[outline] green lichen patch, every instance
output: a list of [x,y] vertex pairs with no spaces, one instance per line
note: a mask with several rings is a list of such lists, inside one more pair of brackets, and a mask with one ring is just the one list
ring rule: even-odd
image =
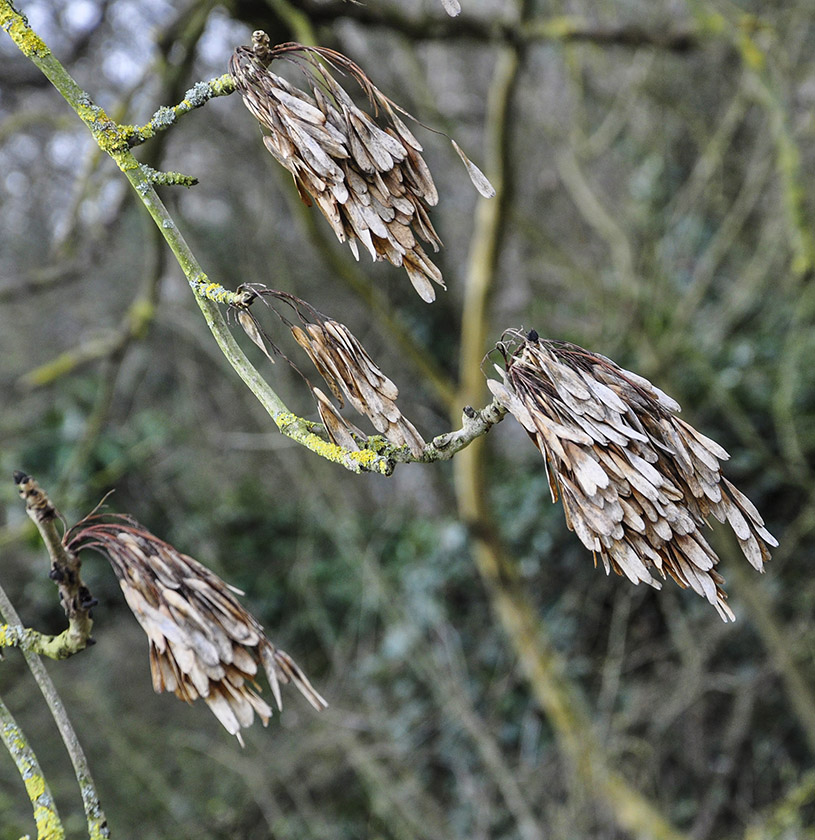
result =
[[25,17],[18,12],[7,2],[2,2],[0,6],[0,26],[7,32],[23,54],[29,58],[45,58],[51,54],[45,43],[31,30]]
[[314,453],[355,473],[368,472],[376,472],[383,475],[390,475],[394,467],[393,461],[380,455],[374,450],[369,448],[353,451],[328,441],[311,431],[307,422],[293,413],[281,412],[273,418],[283,434],[300,443]]
[[62,840],[65,836],[65,834],[57,814],[53,809],[43,806],[37,806],[34,810],[34,816],[38,834],[38,840]]

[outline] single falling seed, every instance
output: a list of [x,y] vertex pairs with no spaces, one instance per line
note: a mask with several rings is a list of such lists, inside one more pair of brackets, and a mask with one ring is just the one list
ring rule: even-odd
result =
[[148,637],[151,672],[155,692],[171,691],[188,703],[202,697],[223,726],[243,744],[240,730],[251,725],[256,713],[265,726],[272,715],[271,707],[260,697],[257,679],[260,665],[264,668],[277,705],[281,709],[280,683],[293,683],[317,711],[328,706],[293,660],[267,638],[260,623],[240,605],[228,585],[200,563],[156,537],[130,517],[115,515],[90,515],[66,533],[63,543],[74,552],[90,547],[107,556],[119,580],[126,601]]
[[[397,114],[409,115],[379,91],[356,63],[333,50],[287,42],[272,48],[267,34],[257,30],[252,37],[252,46],[238,46],[228,65],[246,107],[268,132],[263,141],[273,156],[291,173],[304,204],[316,203],[340,241],[347,242],[358,260],[358,242],[377,260],[386,259],[396,266],[404,266],[416,291],[427,303],[435,300],[435,284],[445,287],[440,271],[425,253],[417,237],[438,251],[441,244],[427,211],[438,202],[438,194],[430,172],[420,153],[423,148]],[[330,72],[332,68],[352,76],[367,96],[380,122],[359,108]],[[269,68],[275,59],[295,63],[305,75],[308,91],[299,90]],[[495,193],[488,180],[454,143],[477,189],[488,198]]]
[[731,526],[748,561],[760,572],[770,557],[769,546],[778,546],[754,505],[721,474],[719,462],[730,458],[724,449],[676,416],[681,406],[643,377],[621,368],[611,360],[568,343],[540,339],[535,332],[508,331],[512,343],[498,345],[504,355],[506,370],[496,367],[503,381],[488,380],[489,388],[529,433],[545,459],[553,501],[561,497],[568,526],[591,552],[599,554],[606,569],[659,588],[649,571],[654,567],[664,579],[669,574],[684,588],[688,586],[715,606],[723,620],[735,620],[722,587],[723,579],[714,569],[719,559],[700,531],[711,515]]

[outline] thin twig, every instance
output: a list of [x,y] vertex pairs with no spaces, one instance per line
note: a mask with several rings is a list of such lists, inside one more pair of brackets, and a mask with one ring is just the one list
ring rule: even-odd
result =
[[141,127],[131,126],[122,126],[128,137],[128,144],[132,147],[139,145],[154,137],[158,133],[166,130],[177,123],[179,118],[193,110],[201,107],[208,101],[213,98],[232,94],[235,90],[234,82],[231,75],[227,73],[205,82],[198,82],[186,92],[181,102],[174,106],[162,106],[154,114],[150,121]]
[[4,702],[0,698],[0,735],[20,774],[33,807],[34,817],[39,840],[62,840],[66,835],[49,787],[35,754],[29,744],[27,739]]
[[48,576],[58,585],[60,601],[68,618],[69,628],[54,640],[60,640],[62,646],[53,652],[41,651],[54,658],[65,658],[93,643],[90,635],[92,627],[91,609],[98,603],[82,580],[80,574],[81,561],[74,553],[65,548],[55,522],[61,517],[50,499],[33,478],[17,470],[13,476],[20,495],[26,504],[26,513],[37,527],[51,559],[51,569]]
[[[424,463],[451,459],[454,455],[466,447],[476,439],[486,434],[492,426],[501,421],[507,415],[507,410],[496,398],[481,410],[473,409],[470,405],[465,407],[462,414],[462,427],[458,430],[437,436],[430,443],[426,445],[422,456],[419,460]],[[403,449],[391,455],[397,460],[414,461]]]
[[[22,648],[22,653],[48,705],[71,760],[79,786],[87,821],[90,840],[109,840],[111,835],[99,799],[86,757],[59,695],[41,660],[35,653]],[[10,625],[22,627],[21,620],[4,590],[0,586],[0,616]]]

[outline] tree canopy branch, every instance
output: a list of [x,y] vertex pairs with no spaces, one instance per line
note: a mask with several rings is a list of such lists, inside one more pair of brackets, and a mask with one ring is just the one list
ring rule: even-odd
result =
[[650,30],[635,24],[607,27],[598,26],[578,16],[561,15],[544,18],[534,18],[523,22],[485,20],[463,14],[457,18],[423,16],[418,17],[405,13],[396,5],[388,7],[378,4],[359,4],[336,0],[332,2],[318,2],[303,0],[302,5],[313,25],[328,24],[340,19],[352,20],[361,24],[389,28],[412,40],[473,40],[488,43],[521,46],[538,42],[573,43],[583,42],[600,46],[617,46],[630,49],[649,47],[679,53],[688,52],[702,47],[705,33],[700,29]]

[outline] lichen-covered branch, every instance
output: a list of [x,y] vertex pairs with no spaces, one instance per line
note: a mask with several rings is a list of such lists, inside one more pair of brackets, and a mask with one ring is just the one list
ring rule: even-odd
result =
[[100,148],[112,158],[134,188],[171,249],[184,273],[207,323],[225,357],[271,416],[282,433],[319,455],[356,473],[371,471],[390,476],[395,463],[419,460],[426,462],[450,458],[479,434],[483,434],[496,419],[485,425],[485,417],[465,425],[461,431],[437,438],[419,459],[403,451],[385,454],[372,445],[356,451],[328,442],[315,433],[307,421],[293,414],[250,362],[234,339],[217,304],[240,306],[240,295],[209,279],[155,190],[155,183],[178,183],[189,186],[193,179],[174,173],[158,173],[139,163],[130,152],[136,137],[142,142],[173,123],[181,115],[204,104],[210,98],[231,93],[231,81],[223,77],[194,86],[179,105],[158,111],[151,122],[140,129],[117,123],[82,90],[28,24],[25,18],[6,0],[0,0],[0,26],[7,31],[21,51],[42,71],[90,130]]
[[26,502],[26,513],[36,525],[49,553],[51,564],[49,576],[58,586],[60,599],[69,621],[69,628],[58,637],[39,636],[38,640],[32,637],[20,638],[18,644],[27,642],[40,648],[36,651],[57,658],[64,658],[83,649],[93,642],[90,636],[92,626],[91,609],[97,602],[81,579],[80,572],[81,562],[78,557],[64,547],[56,526],[59,514],[45,492],[40,488],[35,480],[21,471],[15,471],[14,479],[21,497]]
[[0,648],[9,647],[17,647],[35,654],[57,660],[66,659],[88,646],[93,644],[94,640],[90,638],[82,639],[82,646],[78,647],[70,628],[55,636],[44,634],[30,628],[26,628],[16,625],[0,624]]
[[38,840],[62,840],[66,835],[49,787],[38,761],[23,732],[2,700],[0,698],[0,737],[16,765],[24,784],[33,808],[33,813],[37,831]]
[[480,411],[468,406],[463,409],[462,416],[462,427],[458,430],[437,436],[425,446],[423,454],[419,459],[413,458],[402,450],[392,453],[391,457],[400,461],[418,461],[425,463],[448,460],[478,438],[486,434],[492,427],[506,416],[508,410],[496,398]]
[[176,185],[190,188],[198,183],[198,179],[194,176],[186,175],[176,171],[159,171],[145,164],[141,164],[142,170],[151,183],[160,186],[172,186]]
[[[100,148],[110,156],[128,179],[164,237],[186,277],[207,324],[220,348],[231,365],[268,412],[283,433],[315,452],[355,472],[371,470],[388,474],[387,464],[372,453],[362,456],[327,444],[307,429],[306,421],[291,413],[278,395],[256,370],[234,339],[217,304],[234,304],[238,299],[236,293],[209,279],[155,190],[152,177],[131,153],[131,140],[134,135],[134,127],[119,125],[80,88],[29,25],[26,19],[6,0],[0,0],[0,26],[7,32],[23,54],[39,68],[87,126]],[[213,95],[226,95],[227,84],[209,84],[208,89]],[[198,107],[208,98],[202,91],[189,102],[191,107]],[[176,116],[190,109],[182,103]]]
[[369,448],[364,448],[358,451],[350,450],[326,440],[315,433],[314,428],[319,426],[288,412],[283,412],[274,416],[275,421],[283,434],[329,461],[339,464],[354,473],[375,472],[387,476],[393,472],[394,459],[380,454]]
[[[34,648],[40,643],[49,647],[48,636],[37,640],[30,631],[26,631],[5,592],[0,586],[0,615],[7,624],[3,629],[7,639],[14,643],[15,638],[51,712],[71,760],[79,787],[85,813],[90,840],[106,840],[110,834],[86,757],[60,697]],[[34,493],[28,477],[19,472],[14,478],[19,487],[25,483],[29,490],[26,500],[28,512],[40,531],[52,557],[52,569],[68,570],[61,583],[69,584],[73,575],[77,598],[81,598],[83,588],[78,575],[78,565],[73,569],[67,552],[63,551],[54,521],[58,515],[46,494],[41,491]],[[89,635],[82,639],[82,632],[90,633],[90,617],[85,615],[86,627],[80,626],[78,637],[76,624],[62,635],[66,644],[84,647],[89,643]],[[54,556],[58,558],[54,566]]]
[[121,126],[128,139],[128,146],[134,147],[143,143],[155,136],[159,132],[166,130],[175,124],[179,118],[193,110],[201,107],[212,98],[229,95],[235,91],[234,82],[230,74],[226,73],[219,77],[205,82],[198,82],[186,92],[181,102],[174,106],[162,106],[154,114],[150,121],[141,127],[131,126]]
[[[71,760],[79,787],[87,822],[89,840],[108,840],[110,834],[86,757],[60,697],[40,658],[32,651],[22,647],[21,651],[44,697],[62,738]],[[20,619],[2,587],[0,587],[0,614],[9,625],[22,627]]]

